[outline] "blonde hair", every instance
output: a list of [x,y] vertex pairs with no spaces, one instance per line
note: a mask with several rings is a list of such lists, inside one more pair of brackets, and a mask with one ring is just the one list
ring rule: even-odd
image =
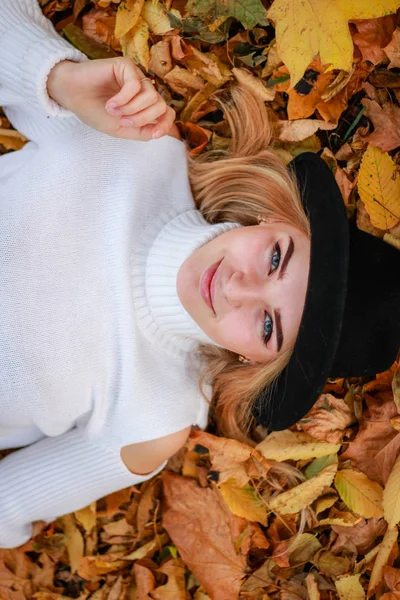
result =
[[[188,160],[190,184],[196,205],[208,222],[237,222],[244,226],[258,225],[259,217],[293,225],[309,237],[309,223],[303,208],[297,184],[281,157],[272,148],[273,128],[265,104],[246,85],[238,84],[214,96],[224,112],[232,135],[230,148],[211,150],[196,156],[189,155]],[[219,433],[225,437],[231,437],[254,447],[255,443],[248,434],[252,424],[252,407],[256,399],[266,386],[271,386],[278,375],[287,364],[292,352],[292,348],[266,365],[244,364],[238,361],[238,356],[229,350],[210,345],[201,345],[200,352],[205,361],[205,368],[200,379],[200,388],[206,383],[212,384],[211,414],[215,417]]]

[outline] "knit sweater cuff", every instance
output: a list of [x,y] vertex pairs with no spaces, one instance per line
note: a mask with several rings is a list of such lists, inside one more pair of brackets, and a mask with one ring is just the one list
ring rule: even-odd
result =
[[39,105],[50,117],[71,117],[74,113],[62,107],[49,97],[47,90],[47,81],[51,70],[59,61],[68,60],[79,62],[89,60],[86,56],[60,37],[55,30],[51,22],[42,15],[36,1],[23,2],[22,0],[1,0],[6,3],[0,7],[0,81],[7,81],[7,89],[28,104]]
[[21,545],[30,539],[32,532],[31,523],[36,520],[52,521],[57,517],[79,509],[102,497],[119,490],[148,480],[161,471],[166,465],[166,461],[152,472],[145,475],[138,475],[131,472],[123,464],[119,454],[119,450],[109,444],[106,436],[98,445],[86,439],[78,429],[73,429],[60,436],[45,438],[9,455],[0,461],[0,548],[11,548]]

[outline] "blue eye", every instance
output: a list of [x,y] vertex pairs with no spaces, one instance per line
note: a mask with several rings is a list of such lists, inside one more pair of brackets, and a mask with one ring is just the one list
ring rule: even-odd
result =
[[269,274],[270,274],[276,270],[280,264],[281,254],[280,248],[278,243],[277,243],[274,248],[274,252],[271,261],[271,268]]
[[273,329],[273,323],[271,318],[269,314],[267,312],[266,314],[266,318],[264,322],[263,331],[263,341],[266,345],[271,337]]

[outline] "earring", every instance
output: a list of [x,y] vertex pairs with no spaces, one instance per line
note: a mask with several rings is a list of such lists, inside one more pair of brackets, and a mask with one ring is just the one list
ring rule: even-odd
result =
[[238,358],[239,361],[245,364],[249,364],[251,361],[251,360],[241,355],[239,355]]
[[264,223],[268,224],[269,223],[269,219],[265,219],[267,218],[260,216],[262,215],[258,215],[257,220],[258,220],[258,224]]

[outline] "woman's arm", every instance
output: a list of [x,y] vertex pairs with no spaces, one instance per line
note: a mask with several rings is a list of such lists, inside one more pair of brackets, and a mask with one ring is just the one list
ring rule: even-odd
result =
[[53,68],[48,78],[47,87],[49,95],[62,106],[75,114],[83,123],[108,135],[118,138],[145,141],[167,135],[174,123],[175,111],[169,107],[151,82],[135,64],[132,60],[126,57],[114,57],[116,58],[94,60],[83,63],[76,63],[67,60],[59,63]]
[[29,139],[39,144],[49,137],[59,136],[79,124],[77,117],[48,96],[46,86],[48,75],[56,64],[64,60],[83,62],[89,60],[86,56],[64,40],[55,30],[51,22],[43,16],[37,0],[0,0],[0,103],[12,124]]
[[15,452],[0,460],[0,548],[11,548],[19,546],[29,540],[32,534],[32,523],[38,521],[51,522],[57,517],[79,509],[104,496],[116,491],[149,479],[165,467],[167,460],[154,471],[145,475],[135,475],[126,468],[120,457],[119,450],[111,446],[106,431],[98,443],[85,438],[79,429],[73,429],[62,435],[54,437],[48,437]]

